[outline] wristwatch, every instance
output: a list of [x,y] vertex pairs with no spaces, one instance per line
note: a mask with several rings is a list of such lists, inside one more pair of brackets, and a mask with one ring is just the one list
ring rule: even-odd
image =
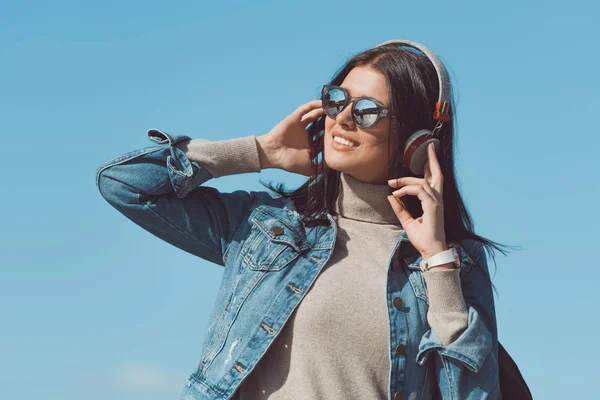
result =
[[428,271],[433,267],[449,263],[453,263],[455,266],[455,268],[460,268],[460,258],[457,251],[455,247],[450,244],[448,250],[436,254],[432,256],[427,259],[423,259],[420,263],[420,268],[422,272]]

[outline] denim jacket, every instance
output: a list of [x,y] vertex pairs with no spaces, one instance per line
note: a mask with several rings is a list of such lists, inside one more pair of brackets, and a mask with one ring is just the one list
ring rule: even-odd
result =
[[[145,230],[183,250],[224,267],[223,277],[204,337],[199,361],[183,385],[182,400],[218,399],[236,399],[238,386],[260,360],[330,258],[335,245],[337,228],[332,215],[327,213],[328,224],[307,224],[300,218],[291,200],[263,191],[237,190],[226,194],[206,185],[213,177],[207,169],[188,158],[175,144],[192,138],[152,129],[147,132],[153,146],[132,151],[102,163],[97,169],[96,182],[101,195],[116,209]],[[388,258],[386,292],[389,320],[389,399],[498,399],[499,393],[497,330],[487,259],[480,243],[464,239],[457,247],[460,258],[460,275],[463,294],[469,312],[467,329],[446,348],[427,322],[428,292],[419,265],[422,258],[410,242],[402,230]],[[406,353],[398,356],[394,349],[399,342],[407,345]],[[393,302],[399,296],[403,302]]]

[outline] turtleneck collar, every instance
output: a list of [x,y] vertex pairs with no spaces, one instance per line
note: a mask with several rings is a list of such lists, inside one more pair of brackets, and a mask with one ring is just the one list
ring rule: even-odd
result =
[[342,217],[366,222],[382,224],[396,224],[401,225],[399,221],[386,197],[391,194],[391,189],[389,185],[385,184],[375,184],[363,182],[356,179],[351,176],[341,172],[340,177],[341,182],[339,196],[334,206],[334,210],[339,213]]

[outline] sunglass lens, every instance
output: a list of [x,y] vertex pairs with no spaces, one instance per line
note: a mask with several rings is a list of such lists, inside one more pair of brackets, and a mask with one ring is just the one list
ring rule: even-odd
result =
[[377,105],[373,101],[366,99],[360,99],[356,104],[354,108],[354,116],[357,124],[362,127],[369,127],[376,123],[378,118],[379,112]]
[[341,112],[344,107],[346,103],[346,98],[344,93],[341,89],[332,88],[325,92],[322,99],[322,106],[325,113],[331,116],[335,116]]

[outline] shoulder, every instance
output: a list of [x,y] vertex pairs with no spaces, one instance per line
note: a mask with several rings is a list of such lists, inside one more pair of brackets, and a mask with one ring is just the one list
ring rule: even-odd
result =
[[260,208],[277,214],[281,212],[285,212],[287,213],[291,212],[296,213],[294,202],[290,197],[286,197],[273,192],[265,191],[256,191],[258,192],[253,192],[256,198],[254,205],[256,209],[260,207]]

